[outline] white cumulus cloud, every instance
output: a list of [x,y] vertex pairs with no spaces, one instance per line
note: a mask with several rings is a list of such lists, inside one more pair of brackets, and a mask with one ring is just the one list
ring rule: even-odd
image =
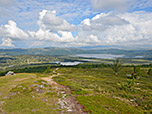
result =
[[[147,44],[152,41],[152,34],[151,36],[152,30],[152,22],[151,17],[152,19],[152,13],[148,12],[140,11],[129,13],[115,13],[111,12],[107,13],[102,13],[95,16],[91,19],[88,18],[83,20],[80,24],[76,26],[77,33],[74,36],[70,29],[62,30],[64,29],[56,26],[64,25],[63,22],[64,19],[60,18],[61,17],[54,15],[57,13],[54,11],[49,11],[43,10],[40,14],[39,27],[40,27],[38,31],[34,32],[33,31],[29,31],[30,36],[36,40],[39,40],[49,42],[59,43],[63,44],[67,46],[80,46],[107,45],[137,45],[142,43]],[[46,14],[46,12],[51,12],[51,15],[48,15],[47,18],[48,19],[44,24],[44,18]],[[58,23],[54,22],[56,19]],[[53,14],[53,19],[52,17]]]
[[0,37],[5,38],[9,38],[15,40],[20,40],[27,39],[28,38],[28,34],[24,32],[24,31],[17,27],[17,25],[13,20],[12,22],[11,20],[7,22],[9,23],[5,25],[1,25],[0,28]]
[[86,45],[136,45],[144,43],[145,44],[150,44],[148,43],[152,41],[152,22],[151,17],[152,19],[152,13],[148,12],[140,11],[136,11],[138,12],[128,13],[118,14],[112,13],[104,14],[102,13],[96,16],[89,20],[88,19],[83,21],[82,20],[81,26],[80,24],[81,29],[78,34],[78,41],[80,42],[86,43]]
[[30,36],[34,39],[36,40],[47,41],[56,43],[59,42],[71,42],[75,39],[74,38],[71,32],[63,31],[59,31],[56,33],[51,32],[48,30],[44,30],[40,29],[36,32],[29,31]]
[[11,39],[9,38],[5,39],[2,39],[2,44],[1,42],[0,47],[15,47],[13,44]]
[[43,10],[43,11],[38,14],[40,14],[38,23],[39,27],[39,30],[35,32],[31,31],[29,31],[30,36],[35,39],[39,40],[55,42],[70,42],[74,40],[74,38],[72,34],[72,32],[75,28],[74,26],[69,24],[66,20],[58,16],[56,16],[56,11],[51,11]]
[[[59,47],[62,44],[66,46],[85,46],[106,45],[126,45],[124,46],[131,45],[148,45],[146,44],[151,45],[152,39],[152,22],[151,17],[152,19],[152,14],[151,12],[139,11],[128,13],[113,13],[115,12],[104,13],[98,14],[90,19],[88,18],[84,19],[79,25],[73,27],[73,26],[64,19],[59,16],[56,15],[56,11],[51,11],[43,10],[40,14],[38,22],[39,27],[37,31],[28,31],[28,33],[25,32],[16,26],[18,25],[13,21],[9,21],[8,24],[0,26],[0,38],[2,38],[2,42],[1,46],[13,47],[12,41],[19,40],[21,40],[34,41],[33,46],[42,45],[46,43],[46,42],[52,44],[58,44]],[[73,30],[76,30],[75,33],[73,33]],[[79,28],[80,29],[75,29],[75,28]],[[66,22],[67,24],[63,23]]]
[[58,16],[56,16],[56,11],[52,11],[44,10],[38,14],[40,14],[40,15],[38,23],[41,28],[44,29],[48,29],[53,32],[55,31],[55,32],[59,30],[66,31],[72,31],[76,28],[75,27],[74,25],[70,25],[66,20]]

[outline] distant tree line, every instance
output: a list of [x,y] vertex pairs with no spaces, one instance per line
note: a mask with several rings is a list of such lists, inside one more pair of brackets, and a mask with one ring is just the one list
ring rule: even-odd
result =
[[[16,68],[12,69],[14,68],[4,71],[0,71],[0,76],[5,76],[6,73],[11,70],[12,71],[15,73],[39,73],[48,72],[46,71],[50,69],[47,68],[63,68],[61,67],[67,68],[65,67],[70,68],[81,68],[85,69],[98,68],[113,68],[113,69],[115,73],[116,74],[117,74],[121,67],[135,67],[135,65],[123,65],[120,63],[118,62],[121,62],[117,60],[113,62],[115,63],[113,64],[90,64],[92,63],[88,64],[89,63],[85,64],[81,64],[73,66],[68,66],[53,64],[55,65],[45,65],[41,66],[43,65],[39,66],[27,66],[23,68]],[[136,67],[148,67],[149,69],[148,74],[152,75],[152,64],[148,65],[139,65]],[[137,69],[138,71],[138,68],[137,68],[133,70],[135,70],[135,73]]]

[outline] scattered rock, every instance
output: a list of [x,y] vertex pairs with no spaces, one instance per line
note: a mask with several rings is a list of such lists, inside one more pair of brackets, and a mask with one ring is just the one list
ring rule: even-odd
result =
[[127,77],[131,77],[133,75],[131,74],[126,74]]
[[66,110],[69,112],[70,112],[74,111],[71,109]]
[[3,97],[1,98],[3,99],[9,99],[9,96],[5,96]]
[[18,86],[18,88],[24,87],[22,86]]
[[41,99],[45,102],[48,102],[48,99]]
[[43,81],[40,83],[45,84],[47,84]]
[[0,101],[0,105],[3,105],[5,102],[6,101]]
[[25,90],[27,88],[25,87],[22,89]]
[[39,89],[36,89],[37,92],[39,92]]
[[38,87],[43,88],[44,88],[44,85],[38,85]]
[[12,87],[16,87],[16,85],[11,85]]
[[32,112],[36,111],[38,109],[32,109]]
[[[50,86],[54,89],[51,91],[53,91],[57,92],[57,96],[60,97],[58,100],[57,104],[59,104],[59,108],[58,106],[57,109],[61,109],[61,114],[66,114],[64,113],[68,114],[70,113],[71,114],[87,114],[83,111],[83,107],[77,102],[79,101],[76,101],[75,97],[70,96],[68,95],[67,97],[67,94],[71,93],[71,90],[65,86],[60,85],[53,80],[52,78],[56,76],[61,75],[57,73],[55,76],[55,74],[51,76],[48,78],[40,78],[43,80],[47,82],[47,84],[52,85]],[[54,71],[52,72],[57,72],[55,71],[59,69],[57,69]]]
[[16,92],[13,92],[9,94],[9,96],[13,96],[17,94]]
[[60,92],[63,94],[66,92],[62,91]]
[[131,102],[134,102],[134,99],[130,99]]

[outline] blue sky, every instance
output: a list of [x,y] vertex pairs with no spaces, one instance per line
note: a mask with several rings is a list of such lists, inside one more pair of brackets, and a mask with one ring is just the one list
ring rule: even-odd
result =
[[66,47],[101,46],[108,46],[113,45],[117,46],[134,47],[144,46],[145,47],[152,48],[152,0],[103,0],[40,0],[0,0],[0,48],[14,48],[49,47]]

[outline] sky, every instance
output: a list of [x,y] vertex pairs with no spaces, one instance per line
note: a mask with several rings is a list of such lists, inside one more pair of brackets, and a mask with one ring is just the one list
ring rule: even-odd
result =
[[0,48],[31,48],[54,47],[96,47],[113,46],[129,48],[136,48],[143,47],[152,48],[152,0],[0,0]]

